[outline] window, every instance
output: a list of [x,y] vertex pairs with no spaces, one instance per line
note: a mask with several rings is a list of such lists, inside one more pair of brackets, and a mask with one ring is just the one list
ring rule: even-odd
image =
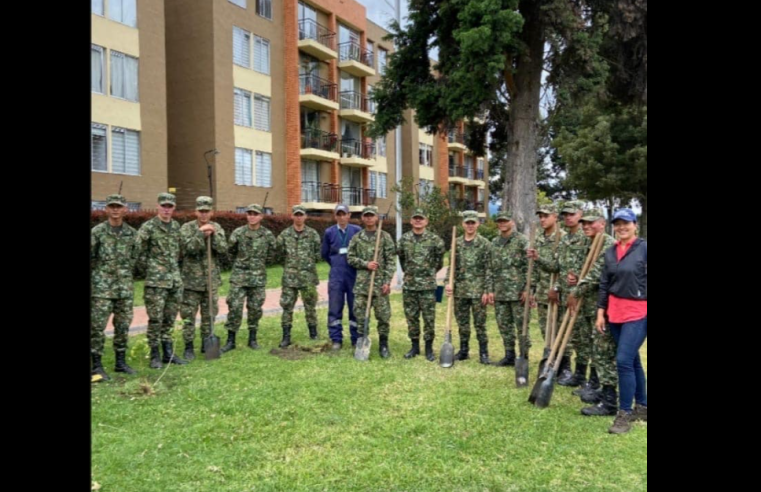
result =
[[256,94],[255,97],[255,129],[268,132],[271,131],[271,127],[270,123],[271,119],[270,98]]
[[423,198],[429,195],[433,190],[433,181],[431,180],[420,179],[420,183],[419,190],[420,198]]
[[432,167],[433,165],[433,147],[419,142],[419,161],[420,165]]
[[107,126],[102,124],[92,123],[91,132],[91,171],[108,172],[107,157]]
[[387,198],[387,173],[378,173],[378,198]]
[[242,89],[234,88],[234,123],[239,126],[252,127],[252,108],[251,93]]
[[139,132],[121,128],[113,127],[111,132],[112,138],[112,173],[134,175],[140,175],[140,145]]
[[386,70],[387,59],[388,51],[379,47],[378,56],[378,70],[380,75],[384,75]]
[[93,44],[91,47],[91,91],[97,93],[104,94],[105,90],[104,75],[105,75],[104,66],[104,48]]
[[387,149],[386,136],[381,136],[377,141],[377,155],[381,157],[386,157],[387,153]]
[[268,75],[270,74],[270,41],[255,35],[254,44],[254,70],[261,73]]
[[258,15],[267,19],[272,20],[272,0],[257,0],[257,6],[256,10]]
[[[106,201],[91,201],[91,210],[106,210]],[[130,212],[136,212],[140,211],[141,206],[141,202],[127,202],[127,210]]]
[[235,148],[235,185],[252,186],[253,180],[252,151],[247,149],[239,148]]
[[137,102],[139,100],[138,81],[138,59],[134,57],[112,50],[111,53],[111,95],[115,97]]
[[104,0],[91,0],[91,9],[92,13],[101,16],[105,15],[104,14]]
[[[375,49],[375,45],[373,41],[368,40],[366,43],[366,50],[372,54],[374,55]],[[374,69],[375,67],[373,62],[374,60],[374,56],[371,58],[369,66]]]
[[251,68],[251,52],[250,47],[251,37],[251,33],[243,29],[237,27],[233,27],[233,62],[237,65],[247,68]]
[[135,28],[137,24],[136,4],[136,0],[109,0],[108,5],[109,13],[108,17],[112,20]]
[[247,9],[247,0],[229,0],[230,2],[236,5],[245,9],[246,7]]
[[270,153],[256,152],[256,181],[255,186],[262,187],[272,187],[272,156]]

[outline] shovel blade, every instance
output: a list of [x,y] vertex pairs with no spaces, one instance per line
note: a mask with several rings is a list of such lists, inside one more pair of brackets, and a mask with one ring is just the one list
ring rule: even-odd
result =
[[515,362],[515,375],[516,387],[520,388],[528,386],[529,382],[529,363],[528,358],[524,357],[518,357]]
[[549,406],[553,395],[555,384],[555,372],[552,368],[548,373],[547,377],[541,383],[539,387],[535,403],[535,406],[539,408],[545,408]]
[[357,340],[354,358],[359,361],[368,361],[369,359],[371,347],[371,339],[367,336],[363,336]]
[[205,360],[209,360],[218,359],[221,357],[220,344],[220,338],[213,334],[208,337],[204,338],[203,342],[203,346],[204,350]]

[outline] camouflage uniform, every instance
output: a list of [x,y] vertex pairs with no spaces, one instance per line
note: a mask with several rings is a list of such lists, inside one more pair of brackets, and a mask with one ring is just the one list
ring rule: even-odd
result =
[[317,325],[316,305],[318,298],[316,287],[319,283],[316,266],[321,258],[321,239],[318,233],[306,225],[301,234],[291,227],[282,232],[277,240],[277,246],[280,254],[284,259],[284,270],[282,280],[282,293],[280,303],[283,310],[282,321],[283,326],[291,326],[293,321],[293,310],[297,299],[300,293],[306,314],[306,320],[311,332]]
[[[520,301],[521,293],[525,290],[528,267],[528,261],[526,257],[526,250],[528,246],[528,239],[522,234],[513,229],[508,238],[504,238],[500,235],[493,240],[491,251],[491,268],[494,281],[494,287],[497,324],[504,341],[506,352],[514,352],[516,333],[521,337],[524,308]],[[526,346],[527,350],[531,345],[530,338],[527,334]],[[507,218],[507,215],[501,214],[497,218]]]
[[[457,238],[456,259],[456,267],[454,283],[455,312],[461,343],[467,345],[470,339],[471,329],[470,323],[472,314],[479,342],[489,342],[486,330],[487,307],[482,305],[481,301],[483,295],[493,293],[493,274],[491,266],[491,245],[487,239],[478,234],[471,242],[467,243],[463,237]],[[449,278],[449,267],[446,274]],[[466,219],[470,216],[463,215]]]
[[[221,284],[221,277],[218,262],[220,257],[224,257],[227,252],[227,243],[224,231],[218,223],[210,221],[215,230],[214,234],[210,236],[212,252],[212,285],[213,305],[209,306],[208,285],[207,239],[200,230],[198,221],[192,221],[183,225],[180,231],[183,250],[183,262],[181,270],[184,288],[181,316],[184,322],[183,339],[186,344],[192,343],[195,337],[195,319],[200,305],[201,315],[201,339],[208,337],[212,330],[210,316],[216,317],[218,310],[218,290]],[[206,207],[206,201],[199,199],[199,207]]]
[[[104,222],[91,229],[91,353],[100,356],[103,352],[105,340],[105,331],[110,314],[114,314],[114,335],[113,344],[116,354],[125,353],[127,346],[129,329],[133,315],[133,271],[137,257],[136,239],[137,231],[125,222],[118,230],[112,228],[108,222]],[[107,199],[108,203],[126,206],[126,199],[120,195],[110,195]]]
[[[248,312],[248,328],[252,334],[256,334],[259,322],[263,315],[262,307],[266,299],[267,265],[273,263],[276,259],[276,239],[273,233],[262,226],[254,231],[246,225],[236,229],[231,235],[228,244],[228,254],[234,262],[230,278],[230,288],[226,302],[228,306],[228,315],[225,327],[227,331],[237,333],[241,325],[243,310],[245,301]],[[263,215],[263,207],[253,204],[248,206],[246,211],[256,211]]]
[[410,231],[402,236],[399,242],[397,252],[404,275],[403,295],[405,314],[409,330],[409,336],[411,340],[420,340],[420,317],[422,313],[425,329],[424,341],[433,341],[435,337],[436,289],[436,275],[443,265],[443,257],[445,250],[445,245],[441,238],[435,234],[427,231],[418,237],[414,232]]
[[[558,282],[556,289],[560,293],[561,303],[558,316],[560,321],[564,317],[566,309],[565,303],[571,288],[567,282],[567,276],[571,271],[578,276],[581,272],[591,243],[580,227],[575,234],[568,233],[562,238],[558,249],[557,260],[557,269],[559,273]],[[575,349],[577,353],[576,363],[588,364],[591,354],[591,344],[584,345],[584,338],[579,338],[581,333],[585,333],[585,323],[579,315],[572,336],[569,342],[565,354],[567,358]],[[565,213],[572,213],[576,210],[581,210],[583,203],[576,201],[571,201],[561,210]],[[579,341],[583,345],[578,346]]]
[[[144,223],[138,231],[137,244],[139,255],[138,264],[146,271],[145,288],[145,305],[149,320],[147,334],[149,347],[157,348],[160,342],[172,342],[171,331],[179,310],[182,298],[183,286],[180,270],[178,263],[181,257],[180,236],[180,225],[174,218],[167,225],[157,216]],[[159,195],[159,203],[175,203],[174,195],[163,193]]]
[[[532,281],[534,288],[534,295],[537,305],[538,321],[542,336],[546,339],[546,328],[549,305],[548,294],[550,287],[550,278],[553,273],[557,273],[557,271],[551,273],[550,271],[557,262],[557,252],[555,249],[555,231],[548,236],[542,230],[536,239],[535,248],[539,254],[539,259],[535,261],[534,275]],[[557,213],[557,207],[553,204],[540,207],[537,213]],[[557,229],[561,239],[566,234],[558,225]]]
[[[578,285],[570,291],[578,299],[585,299],[578,318],[584,318],[584,327],[590,331],[584,339],[589,339],[592,346],[592,361],[601,384],[617,387],[618,383],[618,376],[616,364],[616,345],[609,329],[602,335],[597,332],[595,325],[597,317],[597,302],[599,287],[599,282],[604,265],[604,252],[615,243],[615,239],[608,234],[604,234],[604,242],[600,254],[596,259],[587,275],[579,281]],[[583,220],[593,221],[603,217],[602,212],[596,208],[585,213]]]
[[[390,330],[391,307],[389,297],[381,294],[382,285],[391,284],[396,266],[394,241],[389,233],[376,229],[374,233],[369,233],[364,229],[353,237],[349,245],[348,260],[349,264],[357,270],[357,277],[354,289],[355,299],[355,309],[360,337],[364,336],[364,326],[369,293],[371,272],[368,268],[368,264],[373,261],[376,241],[376,234],[381,233],[381,241],[379,249],[378,262],[380,266],[376,272],[374,286],[372,304],[375,314],[379,336],[388,337]],[[377,214],[374,207],[367,207],[363,214],[370,210]]]

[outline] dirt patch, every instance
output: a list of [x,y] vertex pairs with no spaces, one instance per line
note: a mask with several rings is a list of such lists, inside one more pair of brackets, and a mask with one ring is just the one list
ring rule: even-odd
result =
[[303,346],[296,344],[290,346],[284,349],[276,348],[271,350],[270,354],[286,360],[300,360],[312,356],[321,354],[330,351],[332,344],[328,343],[312,346]]

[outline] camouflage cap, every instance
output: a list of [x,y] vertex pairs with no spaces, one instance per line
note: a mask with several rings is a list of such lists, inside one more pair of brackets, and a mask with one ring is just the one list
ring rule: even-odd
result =
[[246,212],[255,212],[259,214],[263,214],[264,213],[263,208],[261,205],[257,204],[251,204],[246,207]]
[[468,211],[463,212],[462,217],[463,215],[463,222],[480,222],[478,212],[470,210]]
[[169,204],[176,205],[176,199],[175,195],[167,192],[163,192],[158,195],[158,201],[159,205]]
[[296,205],[292,207],[292,213],[293,215],[300,214],[306,215],[306,209],[301,205]]
[[196,199],[196,210],[203,211],[208,211],[213,209],[213,198],[206,196],[201,196]]
[[416,208],[413,212],[411,218],[420,217],[428,219],[427,214],[424,209],[420,208]]
[[537,209],[537,214],[541,213],[548,214],[554,214],[558,213],[558,210],[557,206],[553,203],[548,204],[540,205]]
[[574,214],[578,212],[583,212],[584,202],[577,200],[573,200],[565,203],[562,208],[561,213],[567,213]]
[[592,208],[585,211],[582,216],[581,221],[589,222],[593,222],[599,220],[605,220],[604,214],[601,209],[597,208]]
[[127,206],[127,202],[126,199],[123,195],[117,194],[113,194],[106,197],[106,206],[110,205],[114,205]]
[[507,210],[499,211],[496,217],[496,221],[508,221],[512,220],[512,212]]
[[378,211],[377,207],[373,206],[368,206],[363,209],[362,213],[363,217],[365,215],[378,215]]

